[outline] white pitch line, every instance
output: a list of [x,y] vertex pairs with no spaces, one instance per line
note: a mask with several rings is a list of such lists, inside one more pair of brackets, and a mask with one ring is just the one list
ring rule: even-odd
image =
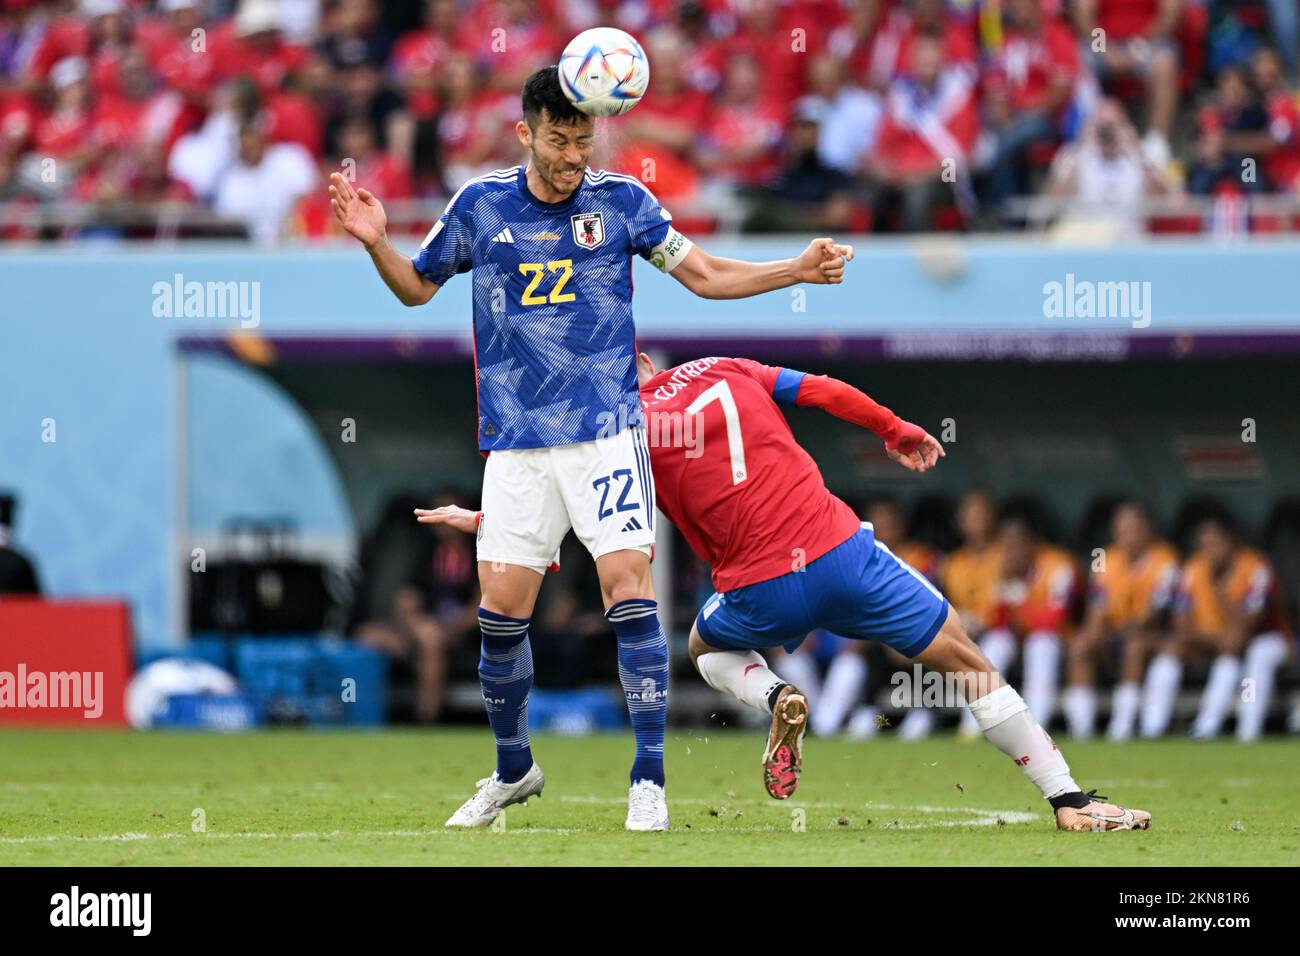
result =
[[[804,803],[794,802],[781,804],[752,800],[707,801],[702,799],[684,798],[673,803],[699,806],[714,805],[727,807],[760,805],[772,809],[829,809],[877,812],[890,811],[944,816],[961,815],[960,819],[902,823],[894,821],[880,825],[877,829],[918,830],[937,828],[1010,825],[1037,822],[1040,816],[1031,812],[973,807],[954,807],[885,803],[860,803],[817,801]],[[404,830],[268,832],[211,832],[199,834],[175,833],[152,834],[131,832],[96,835],[59,834],[0,837],[0,845],[22,845],[65,842],[84,843],[114,843],[189,840],[240,840],[257,841],[355,839],[407,839],[451,835],[459,832],[453,829]],[[599,832],[598,828],[507,827],[503,832],[510,834],[544,834],[565,835]],[[785,827],[763,826],[694,827],[696,833],[737,833],[784,832]],[[623,800],[592,795],[562,795],[560,801],[584,804],[621,805]]]
[[[460,831],[445,828],[428,830],[344,831],[314,831],[279,833],[269,832],[239,832],[231,833],[211,832],[199,834],[171,833],[152,834],[130,833],[95,835],[36,835],[17,837],[0,837],[0,845],[16,845],[42,843],[73,842],[107,843],[187,840],[198,842],[206,840],[258,840],[256,841],[367,838],[414,838],[453,835]],[[554,828],[528,827],[502,830],[507,834],[543,833],[567,835],[590,831],[571,828]]]
[[[1007,822],[1030,822],[1040,818],[1032,812],[979,807],[945,806],[845,801],[802,801],[796,798],[788,801],[763,800],[748,798],[723,798],[712,800],[693,798],[675,798],[668,801],[674,805],[733,807],[767,807],[773,809],[799,808],[814,809],[884,811],[884,810],[905,811],[928,814],[963,814],[984,817],[1001,817]],[[626,802],[623,798],[603,797],[592,795],[561,795],[558,800],[565,802],[595,805],[621,805]]]

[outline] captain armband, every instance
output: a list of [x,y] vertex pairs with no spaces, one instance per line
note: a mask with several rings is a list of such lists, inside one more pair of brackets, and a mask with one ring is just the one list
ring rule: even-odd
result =
[[651,250],[648,258],[650,263],[656,268],[665,273],[671,273],[686,257],[693,246],[690,240],[670,225],[664,239]]

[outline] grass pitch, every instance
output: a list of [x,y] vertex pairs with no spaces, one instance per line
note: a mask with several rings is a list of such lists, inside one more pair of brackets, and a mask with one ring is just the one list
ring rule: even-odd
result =
[[781,803],[765,797],[758,760],[763,740],[757,733],[672,730],[667,744],[672,831],[656,835],[623,832],[631,734],[583,738],[539,737],[533,748],[548,778],[544,798],[508,810],[505,831],[445,831],[441,824],[493,765],[491,740],[487,730],[365,733],[277,732],[231,735],[0,731],[0,865],[511,865],[766,865],[1295,865],[1300,863],[1300,741],[1279,739],[1258,744],[1165,742],[1061,744],[1081,785],[1154,812],[1153,829],[1144,833],[1058,833],[1047,806],[1009,760],[984,742],[936,738],[926,742],[809,740],[798,799]]

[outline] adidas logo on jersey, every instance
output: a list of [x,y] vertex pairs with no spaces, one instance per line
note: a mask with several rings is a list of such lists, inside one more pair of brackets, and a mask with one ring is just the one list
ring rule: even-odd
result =
[[509,228],[505,228],[490,240],[493,242],[499,242],[513,244],[514,240]]
[[642,530],[643,527],[635,516],[626,523],[622,529],[623,532],[638,530]]

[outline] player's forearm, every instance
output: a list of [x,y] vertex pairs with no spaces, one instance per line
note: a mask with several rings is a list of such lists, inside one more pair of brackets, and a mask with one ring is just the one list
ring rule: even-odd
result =
[[887,442],[896,437],[904,422],[888,408],[876,402],[863,392],[843,381],[824,375],[805,375],[800,385],[796,400],[796,405],[817,407],[837,417],[868,429]]
[[431,299],[438,287],[419,274],[410,260],[398,251],[384,234],[377,242],[365,246],[377,271],[387,286],[404,305],[413,306],[425,304]]
[[791,286],[798,282],[793,260],[789,259],[758,263],[719,257],[709,256],[706,268],[697,281],[689,286],[693,292],[705,298],[714,299],[731,299],[748,297]]

